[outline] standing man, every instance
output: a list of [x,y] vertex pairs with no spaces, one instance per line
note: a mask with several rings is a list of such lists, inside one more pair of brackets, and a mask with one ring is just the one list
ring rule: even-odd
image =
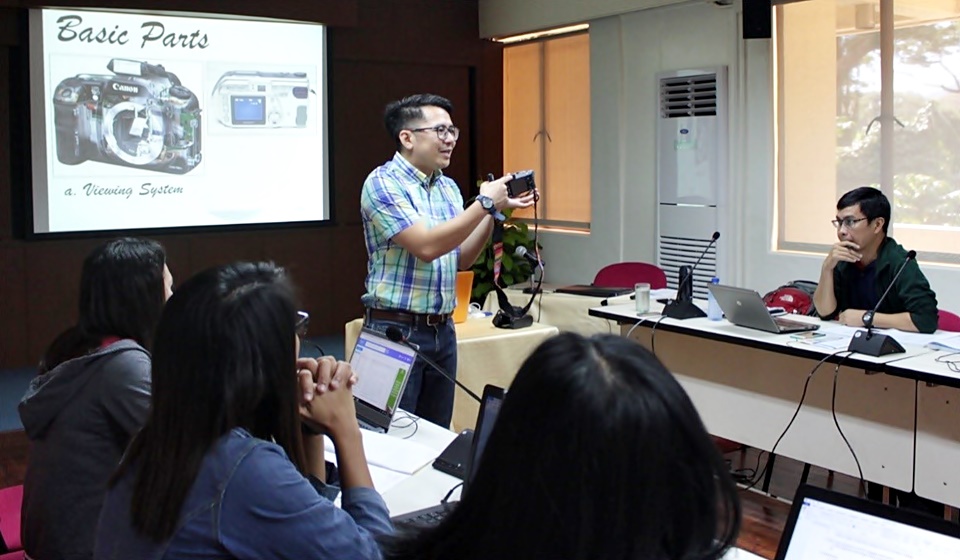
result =
[[[871,187],[859,187],[843,195],[837,203],[837,214],[832,223],[837,229],[838,240],[823,262],[819,284],[814,295],[814,303],[818,314],[824,319],[837,319],[841,324],[857,327],[863,326],[863,314],[874,308],[906,259],[907,251],[887,234],[891,213],[889,201],[881,191]],[[906,267],[875,315],[873,325],[880,328],[894,328],[905,331],[931,333],[936,330],[938,322],[937,299],[914,259]]]
[[[456,304],[455,283],[457,270],[468,270],[479,255],[492,231],[494,219],[505,208],[524,208],[533,205],[535,193],[531,191],[521,198],[508,199],[506,183],[510,176],[483,183],[476,201],[465,209],[458,184],[441,173],[449,165],[459,134],[451,119],[452,105],[446,98],[429,94],[418,94],[388,104],[385,111],[385,126],[398,148],[392,159],[371,172],[364,183],[361,195],[361,213],[369,261],[363,303],[366,308],[365,325],[382,331],[391,325],[399,326],[411,342],[452,376],[456,376],[457,364],[456,336],[451,316]],[[444,427],[449,427],[453,408],[454,385],[418,358],[412,369],[400,407]]]

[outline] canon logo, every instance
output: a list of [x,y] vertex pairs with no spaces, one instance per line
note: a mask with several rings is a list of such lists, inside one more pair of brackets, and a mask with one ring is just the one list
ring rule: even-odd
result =
[[136,86],[133,86],[116,83],[112,83],[112,89],[119,92],[130,93],[138,93],[140,89]]

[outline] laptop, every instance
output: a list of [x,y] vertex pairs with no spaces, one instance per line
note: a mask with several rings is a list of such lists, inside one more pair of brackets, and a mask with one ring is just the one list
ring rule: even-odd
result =
[[[461,495],[468,492],[470,483],[488,440],[500,411],[506,392],[503,388],[487,384],[484,389],[476,425],[472,439],[470,456],[467,462]],[[439,523],[455,506],[455,502],[448,502],[400,515],[392,518],[393,525],[400,526],[428,527]]]
[[820,488],[803,485],[797,491],[779,546],[775,560],[815,560],[839,558],[857,560],[895,559],[902,560],[955,560],[960,558],[960,527],[944,520]]
[[718,284],[708,284],[708,287],[728,321],[736,325],[777,334],[783,334],[819,330],[819,325],[788,319],[784,317],[772,317],[761,296],[756,291]]
[[388,431],[406,386],[410,371],[416,359],[416,349],[388,340],[383,334],[368,328],[363,328],[360,333],[349,362],[359,379],[353,390],[358,421],[361,427],[376,432],[384,433]]
[[557,288],[553,292],[568,294],[585,296],[603,298],[617,297],[622,295],[631,294],[635,291],[633,287],[628,288],[624,287],[601,287],[590,285],[571,285],[563,287]]

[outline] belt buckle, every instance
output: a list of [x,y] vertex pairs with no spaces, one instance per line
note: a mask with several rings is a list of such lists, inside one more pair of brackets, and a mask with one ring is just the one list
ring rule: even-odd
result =
[[427,314],[425,317],[425,321],[427,326],[437,326],[443,322],[443,316],[440,314]]

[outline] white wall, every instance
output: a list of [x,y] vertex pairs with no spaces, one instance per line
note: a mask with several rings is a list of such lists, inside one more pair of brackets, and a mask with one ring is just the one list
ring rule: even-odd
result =
[[[592,172],[591,231],[589,235],[558,233],[542,234],[548,281],[552,283],[589,283],[601,266],[623,260],[655,261],[656,201],[656,124],[658,116],[658,85],[656,75],[662,71],[711,66],[729,66],[732,105],[736,99],[738,68],[738,18],[734,7],[722,8],[704,2],[633,12],[590,22],[591,56]],[[731,147],[738,126],[731,120]]]
[[[774,102],[771,40],[741,40],[739,7],[720,7],[701,1],[641,10],[645,0],[596,0],[592,3],[569,0],[549,0],[566,19],[573,13],[588,13],[587,4],[601,10],[634,6],[636,10],[590,21],[591,57],[592,226],[590,234],[541,233],[548,283],[588,283],[603,265],[624,260],[655,261],[656,203],[655,175],[656,152],[654,143],[657,111],[657,72],[697,67],[725,65],[729,68],[730,102],[730,188],[724,222],[730,225],[720,239],[728,259],[728,276],[721,281],[754,288],[762,293],[793,279],[818,279],[822,256],[774,252]],[[958,267],[920,263],[944,309],[960,311],[960,293],[948,289],[960,280]],[[542,5],[548,0],[481,0],[481,22],[492,17],[485,9],[512,5],[529,19],[530,26],[512,31],[542,29],[547,14],[534,15],[533,5]],[[811,224],[829,220],[833,216],[810,216]]]

